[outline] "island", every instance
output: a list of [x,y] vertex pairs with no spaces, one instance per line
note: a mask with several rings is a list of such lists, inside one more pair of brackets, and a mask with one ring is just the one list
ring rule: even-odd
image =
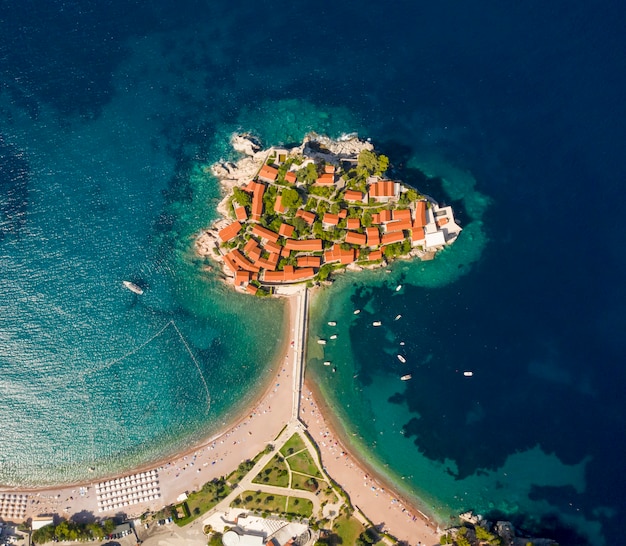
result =
[[261,296],[272,294],[278,286],[306,283],[311,286],[328,280],[332,273],[345,268],[354,270],[385,266],[396,258],[432,259],[436,253],[454,242],[461,231],[450,206],[441,206],[431,197],[384,175],[390,166],[387,156],[377,153],[370,142],[351,135],[337,140],[310,132],[297,147],[263,149],[254,137],[247,135],[233,135],[232,146],[244,156],[236,163],[220,162],[210,168],[223,187],[225,195],[218,208],[221,218],[197,237],[195,246],[198,254],[219,262],[223,269],[223,278],[240,290]]

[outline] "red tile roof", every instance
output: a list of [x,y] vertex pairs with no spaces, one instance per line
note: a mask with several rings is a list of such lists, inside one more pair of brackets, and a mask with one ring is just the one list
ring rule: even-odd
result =
[[289,183],[294,184],[296,181],[297,180],[296,173],[292,171],[289,171],[285,173],[285,181]]
[[334,184],[334,174],[330,173],[324,173],[317,178],[315,184],[318,185],[328,186]]
[[300,267],[310,267],[319,268],[321,264],[321,257],[317,256],[302,256],[297,259],[297,265]]
[[405,239],[404,234],[401,230],[396,232],[388,233],[383,234],[381,240],[382,245],[386,245],[402,241]]
[[449,221],[450,220],[446,217],[442,217],[436,221],[437,225],[440,227],[447,224]]
[[236,273],[239,268],[238,267],[233,258],[233,257],[228,254],[227,254],[223,256],[223,257],[225,265],[234,273]]
[[333,165],[328,165],[328,164],[324,166],[324,172],[327,173],[334,174],[335,172],[335,166]]
[[380,222],[383,223],[391,221],[392,218],[391,211],[387,209],[383,209],[379,214],[380,214]]
[[279,229],[279,235],[283,236],[287,238],[291,237],[295,229],[294,227],[288,224],[282,223]]
[[256,272],[260,269],[243,256],[239,250],[235,249],[230,252],[226,255],[231,257],[233,262],[240,268],[249,271]]
[[383,256],[382,250],[379,250],[381,249],[370,252],[369,257],[368,256],[369,261],[374,261],[381,260]]
[[250,238],[246,243],[244,247],[244,252],[249,253],[256,248],[258,248],[258,244],[257,243],[254,239]]
[[261,249],[257,244],[257,246],[250,250],[248,253],[249,258],[254,262],[255,262],[261,257],[262,253]]
[[365,234],[358,233],[353,231],[348,231],[345,238],[345,242],[351,244],[362,246],[366,245],[367,238]]
[[415,217],[413,226],[418,228],[426,225],[426,201],[417,201],[416,206]]
[[274,211],[277,213],[281,214],[285,212],[286,208],[283,206],[282,201],[282,196],[278,195],[276,198],[274,205]]
[[375,182],[371,183],[369,187],[369,196],[375,199],[393,197],[395,196],[395,182],[387,180],[383,181]]
[[260,221],[263,210],[263,194],[265,190],[265,186],[259,183],[255,183],[254,189],[251,214],[252,220]]
[[363,193],[358,191],[352,190],[346,190],[344,195],[344,199],[347,201],[363,201],[364,197]]
[[357,218],[348,218],[346,224],[347,229],[356,230],[360,228],[360,220]]
[[374,246],[378,246],[380,243],[380,233],[377,227],[371,227],[366,229],[367,239],[367,245],[371,247]]
[[313,212],[302,210],[304,209],[298,209],[296,212],[296,217],[300,217],[304,219],[308,224],[313,224],[315,221],[316,216]]
[[274,242],[277,242],[280,236],[276,233],[259,225],[254,225],[252,228],[252,234],[256,235],[263,239]]
[[248,216],[245,207],[241,206],[236,206],[235,209],[235,214],[238,221],[243,221],[247,220]]
[[242,228],[242,225],[236,221],[222,229],[218,233],[218,237],[224,242],[230,241],[239,233]]
[[379,213],[374,213],[372,216],[372,224],[380,224],[381,222]]
[[259,178],[268,181],[275,181],[279,170],[266,164],[264,164],[261,168],[258,175]]
[[392,212],[392,219],[395,220],[404,220],[406,219],[411,220],[411,210],[409,209],[394,209]]
[[338,261],[343,264],[348,264],[354,262],[356,254],[355,249],[343,250],[339,244],[335,244],[332,248],[324,253],[324,261],[327,263]]
[[289,257],[291,250],[283,246],[281,251],[280,256],[285,258]]
[[315,273],[312,267],[297,268],[293,268],[293,266],[286,266],[284,271],[265,271],[263,279],[266,282],[282,283],[295,282],[314,277]]
[[289,250],[300,251],[321,251],[323,248],[323,244],[321,239],[309,239],[301,240],[287,239],[285,245]]
[[235,286],[241,286],[249,282],[250,280],[250,273],[251,272],[247,271],[240,270],[236,272],[235,277]]
[[385,224],[385,229],[386,233],[390,233],[395,231],[410,230],[412,227],[412,223],[409,217],[408,219],[394,220]]
[[268,241],[264,246],[267,251],[271,253],[274,253],[279,254],[282,248],[278,243],[270,241]]
[[325,224],[333,225],[337,225],[339,222],[339,218],[338,214],[334,214],[326,212],[323,217],[322,222]]
[[260,268],[267,270],[272,271],[276,269],[276,264],[271,262],[269,259],[261,258],[258,259],[254,264]]
[[423,240],[425,238],[425,234],[423,226],[419,228],[413,228],[411,231],[411,238],[415,241]]
[[257,293],[258,289],[258,287],[254,285],[250,284],[249,283],[246,287],[246,291],[254,295],[255,294]]
[[341,209],[338,214],[338,215],[340,219],[344,219],[347,217],[347,213],[348,213],[347,209]]

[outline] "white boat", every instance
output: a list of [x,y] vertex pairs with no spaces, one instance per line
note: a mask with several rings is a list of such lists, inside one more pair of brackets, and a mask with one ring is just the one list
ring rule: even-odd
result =
[[473,376],[473,372],[471,371],[464,371],[463,374],[465,377],[471,377]]
[[317,343],[321,345],[324,345],[328,342],[324,339],[319,339],[318,338]]
[[402,289],[402,285],[398,285],[395,290],[397,292],[401,290]]
[[375,321],[371,324],[375,327],[378,327],[382,325],[382,322],[380,321]]
[[324,361],[324,366],[329,366],[331,365],[331,361]]
[[360,313],[361,311],[362,310],[358,309],[354,311],[353,314],[356,315]]
[[328,324],[330,326],[335,326],[338,324],[334,321],[329,321]]
[[144,293],[143,289],[134,283],[130,281],[123,281],[123,286],[129,290],[136,294],[141,295]]
[[401,344],[399,345],[404,346],[405,344],[405,342],[403,341],[399,343]]
[[399,354],[398,353],[397,357],[400,362],[405,363],[406,363],[406,361],[405,357]]
[[396,321],[400,319],[402,316],[401,314],[398,314],[395,318],[394,320]]
[[334,334],[330,336],[331,341],[332,340],[337,339],[338,335],[337,337],[337,334]]
[[411,380],[412,376],[411,374],[405,374],[407,375],[403,375],[400,379],[403,381]]

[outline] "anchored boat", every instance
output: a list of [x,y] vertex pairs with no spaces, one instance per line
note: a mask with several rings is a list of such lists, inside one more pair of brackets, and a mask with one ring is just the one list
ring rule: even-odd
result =
[[412,376],[411,374],[405,374],[407,375],[403,375],[400,379],[403,381],[411,380]]
[[134,283],[130,281],[123,281],[123,286],[129,290],[136,294],[141,295],[144,293],[143,289]]

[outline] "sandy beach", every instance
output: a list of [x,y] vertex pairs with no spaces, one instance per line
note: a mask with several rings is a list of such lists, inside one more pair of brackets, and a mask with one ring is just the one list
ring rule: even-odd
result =
[[[56,514],[68,518],[80,513],[83,518],[123,515],[129,518],[137,517],[149,510],[155,511],[174,502],[181,493],[195,490],[211,479],[229,474],[243,461],[252,458],[274,440],[292,416],[293,384],[294,339],[297,309],[297,295],[287,297],[284,343],[272,370],[273,378],[265,392],[251,408],[230,428],[206,441],[200,446],[176,458],[151,467],[157,471],[161,498],[126,506],[122,509],[100,512],[98,507],[94,482],[52,489],[19,492],[28,494],[27,506],[23,520],[44,514]],[[377,480],[341,442],[329,419],[325,419],[306,380],[301,394],[300,417],[319,446],[323,465],[327,471],[348,493],[353,503],[375,524],[383,524],[386,531],[410,544],[430,545],[438,543],[436,528],[383,483]],[[0,491],[18,492],[1,488]]]

